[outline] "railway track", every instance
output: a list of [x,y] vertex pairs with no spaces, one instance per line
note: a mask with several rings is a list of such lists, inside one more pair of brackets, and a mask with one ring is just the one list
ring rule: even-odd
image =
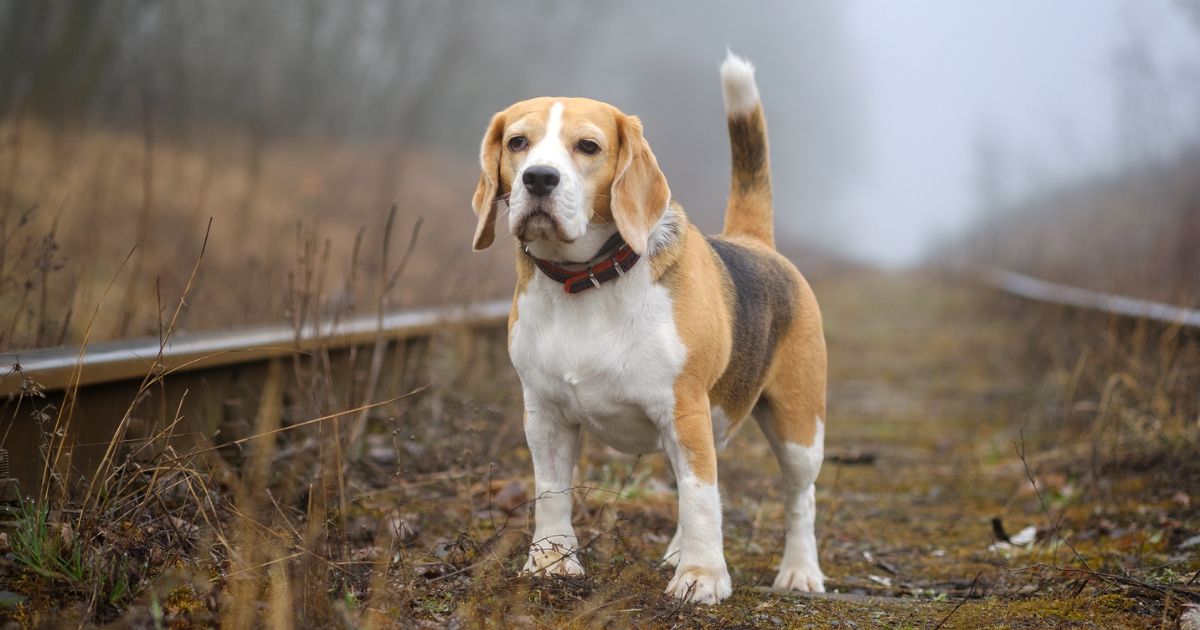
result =
[[1068,285],[1049,282],[1019,273],[997,268],[983,268],[974,275],[976,281],[985,286],[1026,300],[1065,307],[1081,309],[1120,318],[1151,322],[1167,326],[1186,328],[1200,328],[1200,311],[1167,304],[1100,292]]
[[[72,454],[67,465],[83,477],[95,466],[121,422],[127,422],[129,444],[153,434],[167,419],[163,409],[188,420],[184,435],[193,440],[240,437],[236,426],[253,414],[272,362],[321,351],[339,368],[333,378],[343,390],[361,381],[377,345],[386,353],[387,378],[394,385],[417,370],[432,337],[449,334],[471,339],[489,335],[501,339],[510,303],[506,300],[463,307],[407,310],[303,326],[273,325],[174,335],[164,344],[153,338],[94,343],[85,348],[64,347],[0,353],[0,500],[8,501],[37,492],[45,465],[46,421],[72,396],[77,412],[65,440]],[[988,268],[971,275],[972,282],[1024,300],[1168,326],[1200,329],[1200,311],[1052,283],[1002,269]],[[147,375],[155,376],[155,387],[146,390]]]
[[221,331],[174,334],[164,344],[154,338],[92,343],[85,348],[63,347],[0,353],[0,501],[12,501],[38,492],[47,460],[44,446],[58,412],[71,397],[75,411],[63,439],[70,454],[57,472],[87,476],[96,466],[122,421],[127,422],[126,444],[131,446],[153,435],[176,416],[187,421],[173,433],[173,443],[180,447],[220,435],[220,442],[239,437],[250,425],[273,362],[323,354],[333,368],[332,387],[346,393],[364,382],[374,360],[385,366],[393,385],[418,368],[435,336],[467,338],[502,335],[510,304],[507,300],[454,308],[405,310],[294,327],[285,325],[254,326]]

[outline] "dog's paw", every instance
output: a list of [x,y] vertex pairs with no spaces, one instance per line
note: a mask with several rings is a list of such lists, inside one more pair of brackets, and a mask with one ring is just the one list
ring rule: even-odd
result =
[[665,592],[679,599],[695,603],[710,604],[715,604],[728,597],[732,591],[731,580],[727,570],[724,566],[716,568],[693,567],[679,567],[676,571],[675,575],[668,585]]
[[543,573],[549,575],[582,576],[585,571],[574,550],[560,545],[533,545],[530,549],[528,560],[524,566],[523,572],[533,574]]
[[774,590],[820,593],[825,593],[824,578],[819,567],[814,564],[800,564],[789,567],[781,567],[773,585]]

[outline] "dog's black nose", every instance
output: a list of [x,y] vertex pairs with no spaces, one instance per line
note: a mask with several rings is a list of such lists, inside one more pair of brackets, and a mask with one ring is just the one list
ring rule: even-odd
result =
[[522,178],[525,188],[534,195],[540,197],[548,195],[557,185],[560,180],[560,172],[551,166],[537,165],[531,166],[525,170]]

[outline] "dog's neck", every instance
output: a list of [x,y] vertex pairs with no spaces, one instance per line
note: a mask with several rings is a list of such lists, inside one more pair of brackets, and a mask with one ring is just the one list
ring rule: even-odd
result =
[[587,266],[598,254],[604,254],[598,250],[616,233],[617,229],[614,223],[603,224],[589,224],[588,229],[583,236],[569,243],[542,239],[536,240],[523,245],[530,254],[538,258],[556,263],[569,268],[573,265]]
[[[583,236],[570,243],[561,241],[541,239],[520,244],[527,252],[536,257],[566,266],[575,265],[585,266],[599,254],[605,253],[597,251],[617,232],[616,223],[589,224],[588,229]],[[651,257],[665,250],[670,250],[682,236],[683,227],[686,223],[686,216],[681,206],[672,201],[656,225],[651,232],[645,257]]]
[[[652,280],[656,282],[673,267],[681,254],[688,222],[682,207],[672,201],[663,216],[652,230],[642,265],[649,267]],[[527,243],[518,243],[518,247],[527,250],[532,256],[553,262],[567,269],[579,270],[586,269],[588,262],[598,255],[597,251],[617,231],[614,224],[592,225],[584,236],[570,244],[540,240]],[[528,274],[539,273],[529,256],[517,255],[517,267],[524,267]],[[561,292],[560,287],[555,293]]]

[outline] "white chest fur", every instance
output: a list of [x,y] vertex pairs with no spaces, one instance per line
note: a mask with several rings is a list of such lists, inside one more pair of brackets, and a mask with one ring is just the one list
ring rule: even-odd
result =
[[676,329],[672,301],[666,288],[652,282],[648,263],[635,266],[622,278],[578,294],[566,294],[560,286],[537,271],[517,303],[518,317],[510,338],[510,354],[523,384],[527,408],[584,426],[606,444],[628,453],[646,453],[661,449],[659,426],[673,417],[674,383],[687,355]]

